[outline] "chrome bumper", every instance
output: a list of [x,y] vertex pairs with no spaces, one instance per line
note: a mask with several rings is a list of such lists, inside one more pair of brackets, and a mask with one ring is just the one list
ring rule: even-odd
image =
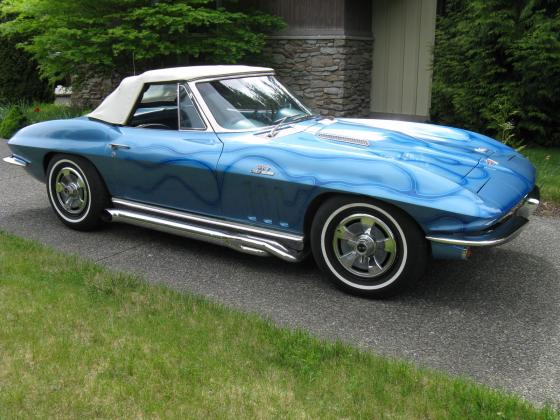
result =
[[540,193],[539,188],[535,186],[532,192],[527,195],[522,201],[509,212],[496,224],[488,230],[480,232],[474,232],[453,234],[431,235],[426,237],[427,240],[435,243],[468,247],[486,247],[502,245],[516,238],[527,224],[529,220],[540,204]]
[[25,167],[29,165],[29,163],[22,159],[16,156],[12,155],[13,156],[3,158],[3,161],[7,163],[22,167]]

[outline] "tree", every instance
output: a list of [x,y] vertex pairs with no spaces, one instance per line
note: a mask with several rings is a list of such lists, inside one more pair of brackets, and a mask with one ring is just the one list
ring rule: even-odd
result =
[[448,0],[445,13],[438,21],[434,62],[434,77],[431,115],[435,121],[462,126],[497,136],[509,122],[516,136],[526,142],[560,145],[560,40],[560,2],[548,0]]
[[7,36],[20,36],[25,40],[19,45],[38,62],[41,75],[52,81],[72,76],[80,80],[95,74],[99,76],[108,75],[116,71],[121,74],[130,74],[135,70],[194,62],[217,63],[233,63],[260,52],[266,43],[265,33],[282,27],[283,23],[279,18],[258,12],[245,12],[235,9],[235,2],[229,1],[230,8],[218,7],[210,0],[80,0],[4,0],[0,5],[0,13],[8,20],[0,25],[0,32]]
[[[25,52],[17,48],[18,39],[10,39],[0,36],[0,104],[18,102],[32,101],[35,100],[39,101],[52,99],[53,94],[52,87],[44,81],[40,80],[37,68],[37,63]],[[0,0],[0,7],[3,1]]]
[[17,102],[48,101],[52,99],[53,95],[52,85],[40,79],[37,69],[37,63],[31,58],[29,54],[17,48],[16,49],[17,41],[12,39],[5,39],[0,36],[0,104]]

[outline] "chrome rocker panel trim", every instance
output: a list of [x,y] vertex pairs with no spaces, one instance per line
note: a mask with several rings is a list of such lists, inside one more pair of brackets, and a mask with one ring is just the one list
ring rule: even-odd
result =
[[3,158],[3,161],[7,163],[22,167],[26,167],[30,164],[29,163],[22,159],[16,156],[12,155],[13,156]]
[[299,262],[308,254],[304,250],[304,241],[302,236],[287,234],[240,224],[227,222],[207,217],[142,204],[120,199],[112,199],[114,204],[125,208],[114,208],[106,210],[110,217],[112,222],[121,222],[203,241],[228,247],[237,251],[258,256],[274,256],[289,262]]
[[502,245],[516,238],[527,225],[529,220],[540,204],[540,193],[538,187],[534,187],[536,188],[530,193],[510,212],[494,227],[485,232],[429,236],[426,237],[427,240],[437,243],[452,245],[482,247],[488,247]]
[[262,237],[271,240],[275,240],[284,244],[288,247],[297,250],[303,250],[304,246],[304,237],[300,235],[291,234],[269,229],[261,228],[240,223],[232,222],[196,214],[179,211],[117,198],[111,199],[116,208],[123,208],[132,211],[137,211],[154,215],[163,216],[167,218],[182,220],[190,222],[197,225],[206,225],[228,231],[233,231],[247,234],[258,237]]

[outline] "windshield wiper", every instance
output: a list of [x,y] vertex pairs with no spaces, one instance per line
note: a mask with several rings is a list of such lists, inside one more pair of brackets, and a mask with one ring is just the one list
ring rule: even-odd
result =
[[268,134],[268,137],[274,137],[282,125],[290,116],[286,116],[286,117],[281,118],[271,129]]
[[276,123],[274,125],[268,133],[268,137],[274,137],[283,125],[289,122],[292,123],[300,122],[309,119],[316,118],[320,116],[319,114],[295,114],[297,115],[287,116],[282,118]]

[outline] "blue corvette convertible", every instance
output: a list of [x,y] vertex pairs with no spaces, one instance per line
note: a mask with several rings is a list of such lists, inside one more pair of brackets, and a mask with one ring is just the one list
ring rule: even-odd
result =
[[8,141],[13,154],[4,161],[24,167],[33,176],[46,183],[48,198],[58,218],[72,229],[91,230],[107,222],[122,222],[220,244],[256,256],[272,255],[293,263],[312,253],[318,265],[342,290],[375,298],[395,294],[421,277],[428,258],[467,259],[472,248],[503,244],[518,235],[539,203],[534,168],[526,158],[503,144],[473,132],[433,125],[394,121],[326,117],[314,114],[277,81],[271,69],[241,66],[202,66],[155,70],[128,78],[89,115],[76,119],[45,122],[25,127]]

